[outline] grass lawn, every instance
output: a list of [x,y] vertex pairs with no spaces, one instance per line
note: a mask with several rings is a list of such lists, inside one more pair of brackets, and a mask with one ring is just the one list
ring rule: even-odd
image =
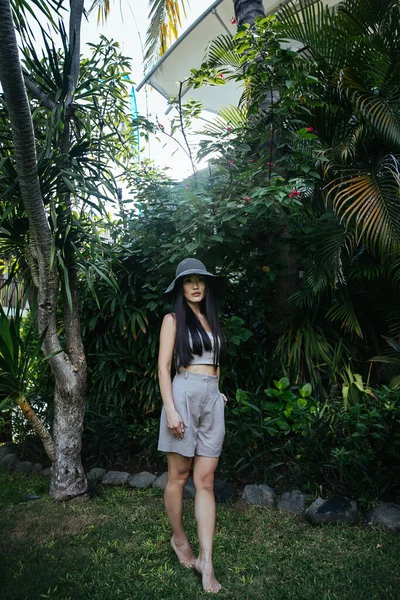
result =
[[[164,510],[162,494],[159,490],[140,491],[118,488],[102,490],[102,496],[85,502],[52,503],[46,496],[48,482],[38,477],[27,477],[0,473],[0,596],[2,600],[131,600],[198,599],[211,597],[201,590],[200,578],[196,573],[180,566],[169,545],[170,529]],[[239,502],[234,505],[218,505],[215,539],[215,571],[224,588],[216,597],[240,600],[260,599],[265,600],[381,600],[400,599],[400,535],[376,528],[341,526],[313,527],[301,519],[281,512],[246,506]],[[184,515],[189,538],[195,540],[193,501],[185,500]],[[42,494],[40,499],[26,501],[26,494]]]

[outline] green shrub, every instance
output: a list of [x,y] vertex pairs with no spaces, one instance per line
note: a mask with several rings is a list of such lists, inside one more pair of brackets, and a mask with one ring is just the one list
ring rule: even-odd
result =
[[265,394],[274,400],[266,400],[264,396],[253,396],[239,389],[227,415],[227,434],[222,462],[224,469],[233,477],[245,471],[245,476],[274,485],[281,480],[286,487],[290,482],[302,486],[306,491],[333,492],[346,494],[363,502],[378,498],[393,498],[400,481],[400,392],[385,386],[363,396],[362,400],[347,407],[340,397],[321,402],[312,398],[309,383],[302,387],[290,386],[288,378],[284,378],[275,382],[275,387],[266,389]]

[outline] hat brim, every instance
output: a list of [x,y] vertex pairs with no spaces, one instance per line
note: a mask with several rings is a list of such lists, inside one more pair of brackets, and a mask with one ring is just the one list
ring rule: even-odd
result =
[[164,297],[172,295],[175,290],[175,286],[177,281],[183,277],[193,274],[203,275],[208,277],[212,277],[216,281],[220,280],[222,279],[218,276],[203,270],[199,269],[189,269],[191,270],[184,271],[177,277],[174,279],[162,295]]

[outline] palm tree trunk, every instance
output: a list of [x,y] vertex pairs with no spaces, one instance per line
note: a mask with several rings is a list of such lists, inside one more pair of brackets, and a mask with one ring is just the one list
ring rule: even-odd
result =
[[78,79],[80,63],[80,40],[81,22],[83,10],[84,0],[71,0],[70,3],[69,39],[69,49],[71,53],[71,62],[69,82],[68,91],[65,102],[65,106],[68,112],[70,112]]
[[233,0],[235,14],[236,20],[239,26],[244,24],[248,24],[253,25],[254,21],[257,17],[264,17],[265,13],[262,0]]
[[56,264],[51,265],[52,235],[40,189],[33,123],[19,59],[19,54],[9,0],[0,0],[0,79],[12,128],[16,167],[21,196],[28,215],[30,227],[30,250],[35,266],[35,276],[38,289],[38,333],[46,332],[43,344],[44,353],[51,356],[49,361],[55,380],[55,418],[53,428],[53,437],[55,452],[50,490],[51,496],[59,501],[86,492],[87,484],[81,461],[81,435],[83,424],[83,396],[86,379],[86,363],[79,331],[79,320],[76,316],[77,307],[76,292],[74,288],[72,312],[65,324],[68,339],[66,352],[62,351],[57,331],[56,311],[57,307],[58,277]]

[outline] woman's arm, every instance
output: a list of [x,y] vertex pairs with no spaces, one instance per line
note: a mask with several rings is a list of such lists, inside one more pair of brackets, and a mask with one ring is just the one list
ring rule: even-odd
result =
[[169,314],[164,317],[160,334],[160,343],[158,363],[158,368],[159,386],[166,414],[167,426],[176,437],[183,435],[184,425],[181,417],[175,408],[173,400],[171,373],[171,369],[175,342],[176,334],[176,326],[174,314]]

